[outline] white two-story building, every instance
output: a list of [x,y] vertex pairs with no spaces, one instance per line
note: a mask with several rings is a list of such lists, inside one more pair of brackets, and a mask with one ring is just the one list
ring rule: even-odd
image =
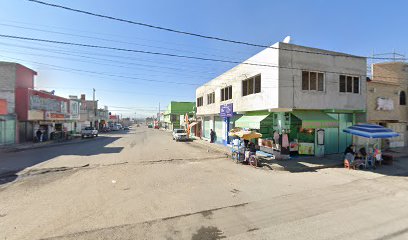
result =
[[209,138],[210,128],[216,132],[216,142],[225,144],[229,142],[228,131],[234,127],[254,129],[262,133],[265,140],[276,138],[274,144],[282,144],[287,136],[291,145],[285,150],[301,154],[318,155],[342,152],[351,141],[351,136],[346,135],[342,130],[357,121],[364,121],[366,105],[366,58],[342,53],[278,42],[228,71],[196,89],[197,116],[201,121],[202,134],[204,138]]

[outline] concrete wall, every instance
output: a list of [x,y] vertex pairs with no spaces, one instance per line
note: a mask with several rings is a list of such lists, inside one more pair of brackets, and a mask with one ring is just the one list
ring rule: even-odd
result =
[[[289,44],[279,43],[279,48],[284,49],[295,50],[291,51],[279,50],[279,66],[281,67],[279,73],[279,108],[285,108],[308,109],[325,109],[348,110],[365,110],[366,106],[366,60],[365,58],[334,52]],[[302,70],[311,71],[324,72],[324,79],[325,86],[323,92],[302,90]],[[348,93],[340,93],[339,88],[339,73],[348,73],[344,75],[358,76],[360,79],[360,94]],[[307,52],[323,53],[321,54],[305,53]],[[342,55],[340,56],[331,56],[333,55]]]
[[8,113],[11,113],[10,114],[15,112],[15,87],[16,81],[15,83],[16,75],[16,63],[0,62],[0,95],[2,99],[6,99],[8,108]]
[[[404,109],[408,106],[399,106],[399,91],[404,89],[398,84],[393,84],[385,82],[377,81],[372,81],[368,82],[367,95],[367,117],[368,121],[407,121]],[[387,111],[381,110],[377,110],[377,98],[388,98],[392,100],[394,106],[394,110]]]
[[[197,108],[197,115],[204,115],[219,114],[221,104],[233,103],[234,112],[241,112],[261,110],[280,111],[286,111],[293,108],[300,109],[310,109],[323,110],[327,109],[342,110],[366,110],[366,58],[335,52],[283,43],[277,43],[271,46],[279,49],[267,48],[244,62],[268,65],[269,66],[257,66],[241,64],[228,71],[200,87],[196,91],[196,98],[203,97],[203,106]],[[323,92],[302,91],[302,70],[325,72],[325,88]],[[360,93],[339,93],[339,73],[348,73],[344,75],[358,76],[360,80]],[[242,81],[261,73],[261,92],[242,97]],[[220,89],[230,85],[233,89],[233,96],[231,100],[220,102]],[[207,106],[207,94],[215,91],[215,103]],[[322,54],[312,54],[307,52],[314,52]],[[281,49],[287,49],[295,51],[286,51]],[[328,56],[333,54],[338,56]]]
[[[272,67],[247,65],[245,64],[240,64],[235,67],[200,87],[196,91],[196,98],[203,97],[203,106],[197,108],[197,115],[202,115],[219,114],[220,110],[220,105],[224,104],[233,103],[235,112],[239,112],[278,108],[278,81],[279,69]],[[278,50],[269,48],[262,51],[245,61],[247,63],[254,63],[275,66],[279,65],[278,58]],[[259,74],[261,75],[261,91],[260,93],[242,96],[242,81]],[[221,102],[221,89],[231,85],[232,85],[232,98],[233,99]],[[215,92],[215,103],[207,105],[207,94],[212,92]],[[272,46],[278,46],[276,44]]]

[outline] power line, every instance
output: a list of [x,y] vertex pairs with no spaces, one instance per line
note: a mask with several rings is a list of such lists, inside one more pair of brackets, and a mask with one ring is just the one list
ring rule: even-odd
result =
[[26,40],[28,41],[43,42],[56,44],[65,45],[84,47],[98,49],[103,49],[127,52],[139,53],[146,54],[163,56],[190,59],[207,61],[227,63],[241,64],[257,66],[272,67],[277,67],[275,66],[266,64],[262,64],[236,61],[219,59],[199,57],[184,55],[175,54],[158,52],[147,51],[141,50],[122,48],[97,45],[69,42],[53,40],[36,38],[17,36],[0,34],[0,37],[12,39]]
[[48,30],[41,29],[29,27],[19,26],[8,24],[6,24],[0,23],[0,26],[3,26],[17,28],[28,30],[32,30],[34,31],[50,33],[68,36],[72,36],[77,37],[91,39],[109,42],[121,43],[125,44],[143,46],[141,47],[146,47],[166,50],[183,52],[199,54],[218,57],[229,58],[231,57],[229,56],[225,56],[214,54],[210,54],[202,52],[189,51],[184,49],[180,49],[163,47],[144,44],[137,43],[133,42],[128,42],[120,40],[116,40],[104,38],[89,36],[77,34]]
[[[155,29],[165,31],[191,36],[207,39],[230,43],[262,48],[268,48],[294,52],[307,53],[311,54],[332,56],[351,57],[357,57],[345,54],[326,53],[320,52],[315,52],[303,50],[293,49],[287,49],[276,47],[253,43],[241,41],[222,38],[195,33],[163,27],[145,23],[111,16],[100,14],[78,9],[73,8],[61,5],[55,4],[50,3],[38,0],[25,0],[32,2],[51,7],[58,8],[70,11],[84,14],[92,16],[121,22],[136,25]],[[365,57],[370,59],[385,60],[390,60],[395,58],[368,57]],[[407,60],[404,58],[398,58],[398,60]]]
[[[164,56],[180,58],[200,60],[207,61],[227,63],[240,64],[254,66],[266,67],[279,68],[294,70],[304,70],[299,68],[287,67],[280,66],[267,64],[262,64],[247,62],[243,62],[226,60],[210,58],[206,58],[175,54],[156,52],[147,51],[131,49],[104,46],[87,44],[60,41],[45,39],[34,38],[18,36],[0,34],[0,37],[13,39],[28,40],[28,41],[43,42],[58,44],[84,47],[93,48],[113,50],[126,52],[130,52],[147,54]],[[326,71],[324,72],[329,73],[344,74],[346,73]]]

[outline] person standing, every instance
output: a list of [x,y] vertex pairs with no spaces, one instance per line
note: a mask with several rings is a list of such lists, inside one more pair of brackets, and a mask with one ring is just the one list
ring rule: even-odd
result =
[[39,128],[36,133],[36,136],[39,142],[42,142],[42,132]]
[[210,139],[211,141],[209,142],[214,143],[215,141],[216,134],[215,131],[214,132],[212,128],[210,131]]

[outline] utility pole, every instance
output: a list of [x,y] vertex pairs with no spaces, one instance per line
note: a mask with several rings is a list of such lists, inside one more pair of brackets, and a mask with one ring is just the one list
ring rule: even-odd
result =
[[159,124],[160,122],[160,103],[159,101],[159,106],[158,111],[159,109],[158,119]]

